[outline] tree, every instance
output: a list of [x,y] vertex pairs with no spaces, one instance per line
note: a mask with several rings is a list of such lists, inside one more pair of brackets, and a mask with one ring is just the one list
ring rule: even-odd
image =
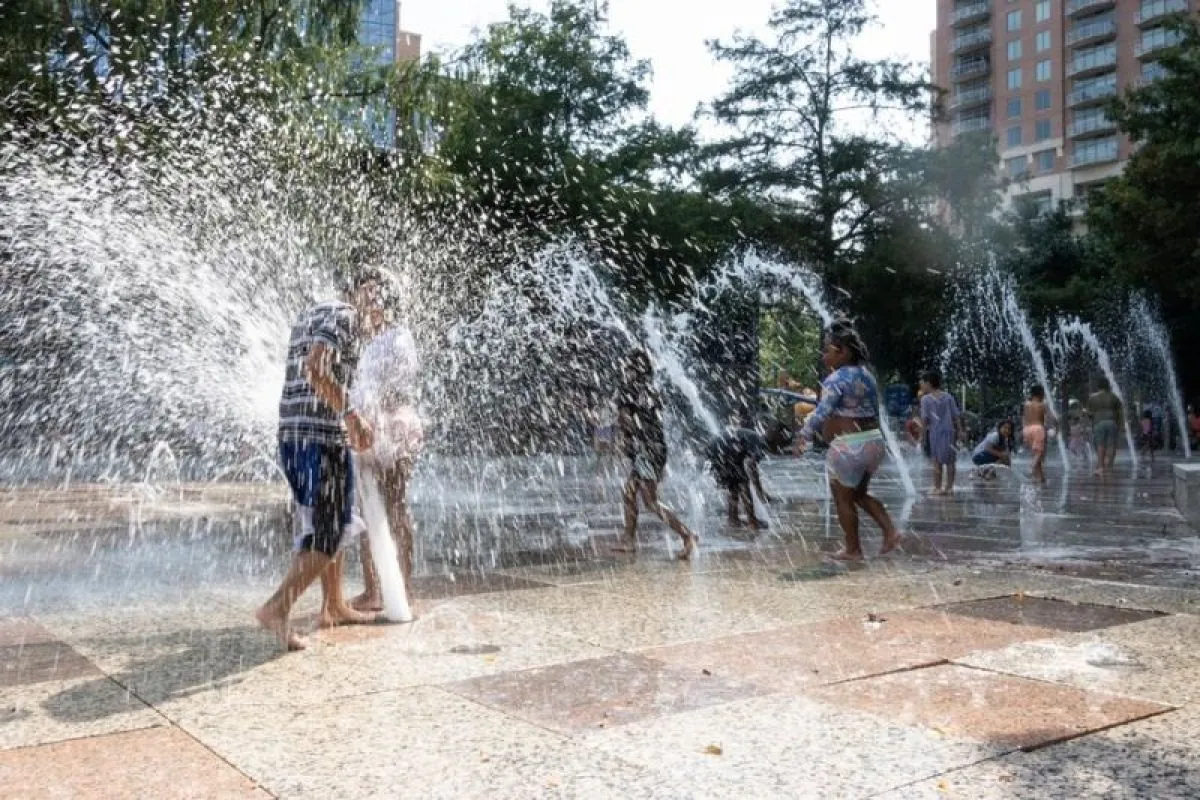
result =
[[[1109,182],[1089,201],[1087,226],[1102,255],[1111,261],[1115,278],[1132,287],[1153,292],[1162,298],[1163,311],[1176,342],[1195,341],[1200,337],[1200,100],[1195,88],[1200,82],[1200,24],[1186,17],[1171,24],[1182,36],[1179,46],[1165,51],[1159,60],[1166,72],[1160,79],[1122,97],[1110,109],[1113,118],[1138,146],[1121,176]],[[1183,350],[1179,365],[1186,384],[1194,391],[1200,383],[1200,361],[1194,351]]]
[[864,0],[790,0],[770,17],[771,40],[738,36],[729,44],[710,42],[714,56],[736,67],[731,89],[711,105],[712,116],[734,129],[732,135],[707,150],[713,166],[703,177],[703,185],[722,196],[753,195],[765,200],[800,224],[804,242],[792,242],[795,254],[810,257],[836,278],[844,277],[844,262],[863,245],[872,222],[898,197],[892,180],[908,156],[908,148],[891,138],[853,133],[845,122],[848,113],[875,118],[884,110],[911,114],[927,112],[931,86],[907,65],[889,60],[865,60],[854,55],[853,46],[858,36],[875,21]]

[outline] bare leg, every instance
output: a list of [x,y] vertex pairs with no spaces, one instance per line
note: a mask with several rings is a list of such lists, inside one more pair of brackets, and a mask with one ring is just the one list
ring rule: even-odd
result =
[[841,484],[835,480],[830,479],[830,487],[835,503],[839,524],[843,530],[844,540],[844,548],[832,557],[841,560],[861,560],[863,555],[859,533],[859,517],[854,501],[854,490]]
[[414,600],[412,582],[414,551],[414,536],[411,519],[407,505],[407,484],[411,471],[407,464],[400,464],[386,476],[384,491],[387,499],[390,527],[396,546],[408,601],[411,609]]
[[740,495],[747,512],[749,526],[754,530],[758,530],[761,526],[760,522],[757,517],[750,485],[748,482],[740,486]]
[[261,626],[276,635],[282,647],[289,652],[306,648],[306,641],[290,629],[290,613],[295,601],[316,579],[327,572],[332,560],[320,552],[302,551],[295,555],[288,573],[278,589],[256,613],[256,618]]
[[[730,487],[727,491],[727,522],[732,526],[736,526],[740,524],[739,507],[739,494],[735,487]],[[754,512],[751,508],[751,516]]]
[[371,554],[368,535],[361,536],[360,547],[360,556],[362,565],[364,585],[364,591],[349,602],[352,608],[362,611],[382,611],[383,607],[378,574]]
[[932,492],[933,495],[940,495],[942,492],[942,466],[940,463],[934,462],[933,466],[934,484]]
[[324,595],[319,625],[323,628],[349,624],[364,624],[377,620],[377,614],[357,611],[348,604],[344,596],[342,569],[344,561],[344,552],[339,552],[320,576]]
[[885,555],[900,546],[902,538],[896,529],[893,521],[883,503],[869,493],[869,487],[871,476],[867,475],[855,490],[853,494],[855,503],[864,510],[880,528],[883,534],[883,542],[879,555]]
[[657,481],[642,481],[640,486],[643,501],[647,509],[654,513],[673,531],[681,538],[683,545],[683,550],[679,556],[680,560],[689,560],[696,550],[697,538],[672,511],[658,500],[657,493]]
[[624,526],[621,542],[613,548],[614,552],[626,552],[631,553],[636,552],[637,542],[636,534],[637,530],[637,518],[638,514],[637,499],[639,481],[636,477],[631,475],[627,480],[624,487],[622,500],[623,504]]
[[952,461],[951,463],[947,464],[945,468],[946,472],[944,494],[951,495],[955,484],[957,471],[957,464]]

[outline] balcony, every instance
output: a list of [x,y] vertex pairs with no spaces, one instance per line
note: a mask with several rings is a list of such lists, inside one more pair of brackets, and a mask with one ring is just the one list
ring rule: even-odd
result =
[[1138,58],[1151,58],[1156,56],[1164,50],[1178,45],[1182,40],[1182,34],[1177,31],[1171,31],[1164,29],[1156,29],[1146,33],[1135,49],[1135,53]]
[[1074,139],[1110,133],[1116,131],[1116,124],[1104,114],[1091,114],[1081,117],[1077,116],[1069,125],[1067,131],[1068,137]]
[[1072,108],[1104,102],[1118,93],[1117,85],[1115,81],[1080,86],[1068,94],[1066,103],[1067,107]]
[[1068,32],[1066,39],[1067,46],[1072,47],[1094,44],[1115,38],[1117,34],[1117,26],[1114,19],[1108,18],[1077,25]]
[[957,136],[991,130],[991,121],[989,117],[977,117],[960,120],[953,123],[952,128],[952,135]]
[[1071,78],[1083,77],[1103,72],[1115,68],[1117,61],[1117,54],[1115,46],[1108,46],[1098,50],[1078,55],[1070,62],[1066,75]]
[[1072,168],[1082,168],[1117,161],[1119,153],[1117,140],[1115,139],[1099,140],[1075,145],[1072,155]]
[[957,92],[953,96],[948,108],[954,112],[988,103],[992,97],[992,90],[989,84],[980,87]]
[[984,28],[968,33],[959,35],[954,39],[951,50],[952,54],[957,54],[980,48],[989,46],[992,39],[992,34],[990,28]]
[[951,71],[952,79],[957,82],[963,82],[986,75],[990,73],[990,60],[986,58],[978,58],[969,60],[962,61],[954,65]]
[[1066,12],[1069,17],[1084,15],[1115,7],[1118,0],[1068,0],[1066,7]]
[[1165,16],[1188,11],[1188,0],[1152,0],[1142,3],[1142,8],[1135,13],[1135,25],[1146,26],[1159,23]]
[[983,19],[991,14],[991,4],[989,0],[984,0],[980,2],[972,2],[958,5],[953,11],[951,17],[951,25],[955,27],[963,26]]

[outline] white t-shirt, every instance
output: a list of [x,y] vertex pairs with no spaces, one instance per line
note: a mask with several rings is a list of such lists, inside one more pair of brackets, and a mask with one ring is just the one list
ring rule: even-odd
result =
[[357,374],[351,392],[351,401],[372,425],[375,442],[368,456],[382,465],[390,465],[398,460],[415,458],[423,444],[423,427],[416,409],[416,396],[420,367],[415,341],[409,331],[401,326],[394,326],[368,342],[361,352]]

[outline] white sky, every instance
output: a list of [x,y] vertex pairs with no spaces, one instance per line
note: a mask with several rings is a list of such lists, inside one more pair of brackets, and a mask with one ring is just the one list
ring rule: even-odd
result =
[[[714,62],[704,43],[709,39],[729,40],[736,31],[762,35],[775,0],[609,0],[609,27],[625,36],[634,57],[651,60],[654,74],[650,110],[661,122],[678,126],[689,122],[697,105],[721,93],[731,73],[725,65]],[[468,42],[472,30],[506,18],[507,0],[402,0],[400,27],[422,35],[425,51],[446,51]],[[929,36],[935,24],[936,0],[876,0],[875,7],[881,26],[864,34],[860,44],[864,57],[896,57],[928,67]],[[917,143],[927,136],[924,124],[897,133]],[[546,9],[548,0],[519,0],[521,4]]]

